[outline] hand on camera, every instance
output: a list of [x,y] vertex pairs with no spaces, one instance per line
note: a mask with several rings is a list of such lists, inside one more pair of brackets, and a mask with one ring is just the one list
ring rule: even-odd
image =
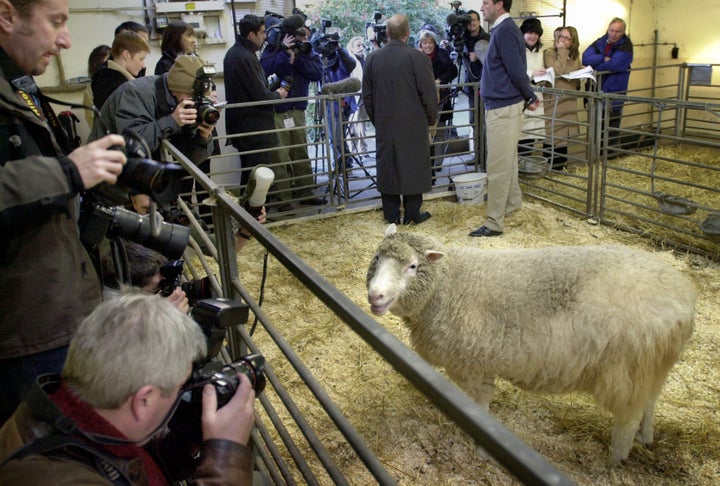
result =
[[217,407],[217,395],[213,385],[204,385],[202,397],[202,416],[201,420],[203,440],[218,439],[230,440],[247,446],[254,424],[254,406],[255,393],[247,376],[238,373],[239,385],[234,395],[226,405],[219,409]]
[[276,88],[275,92],[278,93],[281,99],[285,99],[288,95],[289,91],[286,87],[281,87],[277,89]]
[[85,145],[79,147],[69,154],[68,158],[74,163],[78,171],[85,189],[89,189],[103,182],[114,184],[117,180],[118,175],[122,172],[126,159],[125,154],[121,151],[109,148],[126,145],[124,139],[121,135],[112,134]]
[[288,34],[286,34],[282,40],[282,44],[285,49],[289,49],[295,46],[295,36]]
[[179,102],[172,114],[173,117],[179,126],[194,125],[197,118],[197,112],[191,99],[186,99]]
[[189,302],[187,297],[184,291],[180,287],[176,287],[174,291],[167,297],[167,301],[178,309],[182,312],[186,314],[189,312]]

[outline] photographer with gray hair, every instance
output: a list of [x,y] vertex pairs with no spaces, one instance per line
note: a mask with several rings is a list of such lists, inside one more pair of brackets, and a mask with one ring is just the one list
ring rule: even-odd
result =
[[253,425],[253,402],[255,395],[248,377],[238,373],[239,384],[232,398],[219,410],[214,385],[205,385],[202,391],[202,440],[197,461],[186,441],[176,439],[165,427],[178,404],[194,362],[206,355],[206,338],[198,324],[160,297],[139,293],[131,293],[103,302],[82,322],[70,344],[67,360],[61,375],[45,375],[40,377],[16,412],[0,431],[0,483],[6,485],[43,484],[51,477],[66,484],[166,484],[173,480],[188,479],[172,476],[189,464],[194,466],[190,483],[249,484],[252,480],[252,454],[248,444]]

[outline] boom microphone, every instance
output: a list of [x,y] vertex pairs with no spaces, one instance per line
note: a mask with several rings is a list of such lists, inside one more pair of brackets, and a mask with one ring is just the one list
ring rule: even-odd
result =
[[362,83],[359,79],[352,77],[347,78],[333,83],[327,83],[322,86],[321,94],[353,94],[361,90]]

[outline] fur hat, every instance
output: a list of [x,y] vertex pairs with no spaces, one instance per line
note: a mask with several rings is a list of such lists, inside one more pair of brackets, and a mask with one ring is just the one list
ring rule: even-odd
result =
[[200,58],[196,56],[182,55],[176,58],[175,62],[169,71],[167,79],[167,84],[170,91],[180,93],[193,93],[194,84],[196,79],[197,71],[205,65],[205,62]]
[[542,28],[540,20],[536,18],[527,18],[521,23],[520,29],[523,34],[531,32],[537,33],[541,38],[543,34],[543,28]]

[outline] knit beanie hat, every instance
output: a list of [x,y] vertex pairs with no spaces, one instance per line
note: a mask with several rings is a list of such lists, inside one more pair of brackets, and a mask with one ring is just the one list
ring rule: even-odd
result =
[[520,29],[523,34],[531,32],[537,33],[541,38],[543,34],[543,31],[540,20],[536,18],[527,18],[521,23]]
[[418,45],[425,37],[431,37],[434,41],[436,45],[437,43],[437,37],[436,33],[430,30],[424,29],[423,29],[419,31],[418,36]]
[[167,79],[167,84],[170,91],[180,93],[193,93],[194,83],[195,83],[197,71],[205,65],[205,62],[200,58],[196,56],[182,55],[176,58],[175,62],[169,71]]

